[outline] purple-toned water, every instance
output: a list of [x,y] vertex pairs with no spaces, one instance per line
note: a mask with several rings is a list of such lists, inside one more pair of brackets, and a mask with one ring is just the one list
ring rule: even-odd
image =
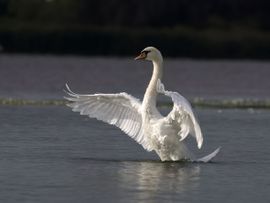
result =
[[[149,80],[151,76],[152,66],[150,62],[134,61],[132,57],[128,58],[100,58],[65,56],[50,56],[28,55],[0,55],[0,97],[31,98],[62,98],[64,85],[67,82],[75,91],[92,93],[97,92],[104,92],[108,93],[125,91],[131,94],[142,97]],[[167,89],[180,92],[185,96],[190,98],[201,97],[208,99],[215,98],[270,98],[270,62],[248,61],[218,61],[175,59],[165,59],[164,66],[164,83]]]

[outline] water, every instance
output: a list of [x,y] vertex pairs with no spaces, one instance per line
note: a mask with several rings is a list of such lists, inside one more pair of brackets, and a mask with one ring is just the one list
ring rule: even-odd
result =
[[[94,58],[67,56],[54,56],[10,55],[0,55],[0,97],[30,98],[62,98],[65,83],[68,83],[73,90],[86,93],[103,92],[108,93],[124,91],[137,96],[142,97],[151,76],[152,67],[150,62],[134,61],[132,57],[128,58]],[[219,61],[172,59],[165,58],[164,65],[164,84],[167,89],[180,92],[185,96],[189,98],[197,97],[212,98],[269,98],[269,94],[270,84],[269,80],[270,70],[270,62],[266,61],[262,62],[258,61]]]
[[[212,163],[203,164],[195,163],[168,162],[162,163],[156,155],[145,151],[135,142],[116,128],[78,114],[63,106],[0,106],[0,202],[129,202],[208,202],[269,202],[270,172],[269,130],[270,110],[262,109],[195,109],[204,134],[203,150],[197,150],[194,139],[188,139],[188,143],[198,158],[222,146],[222,150]],[[66,81],[77,92],[115,92],[126,91],[141,98],[151,73],[150,63],[135,62],[128,58],[99,58],[14,55],[0,55],[0,98],[6,97],[33,99],[62,98],[64,94],[62,90]],[[166,61],[164,82],[169,90],[175,90],[190,98],[196,97],[213,98],[242,98],[265,99],[269,98],[270,76],[269,62],[249,61],[201,61],[170,59]],[[162,111],[167,112],[170,110],[164,107]]]
[[[270,112],[266,110],[236,110],[196,109],[205,135],[205,144],[202,151],[196,150],[196,154],[200,156],[213,150],[217,147],[222,145],[222,150],[212,163],[205,164],[191,163],[162,163],[155,154],[146,152],[136,143],[117,129],[93,119],[89,119],[72,112],[66,107],[51,107],[0,107],[0,114],[0,184],[0,202],[131,202],[266,202],[270,200],[269,190],[270,176],[269,145],[270,140],[268,127],[270,118]],[[195,142],[191,140],[190,144],[195,149]]]

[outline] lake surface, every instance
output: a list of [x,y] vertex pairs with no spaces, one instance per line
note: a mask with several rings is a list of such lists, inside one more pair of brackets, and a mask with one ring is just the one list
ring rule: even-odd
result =
[[[62,98],[66,82],[76,92],[92,93],[99,92],[109,93],[124,91],[141,98],[150,79],[152,70],[151,63],[144,61],[134,61],[133,57],[127,58],[105,58],[99,57],[93,58],[69,56],[14,55],[0,55],[0,96],[4,97],[44,99],[42,98]],[[163,81],[167,89],[180,92],[183,95],[189,98],[199,97],[208,98],[270,98],[270,84],[269,80],[270,70],[270,61],[242,61],[218,60],[214,61],[202,60],[178,59],[169,59],[165,58],[164,65],[164,77]]]
[[66,107],[0,107],[0,202],[155,202],[269,202],[270,171],[269,132],[270,111],[264,110],[236,110],[196,109],[205,137],[205,143],[202,150],[196,150],[194,139],[189,143],[198,157],[210,152],[219,146],[223,146],[220,154],[215,158],[213,163],[202,164],[194,163],[174,163],[170,162],[162,163],[155,154],[146,152],[136,143],[116,128],[74,113]]
[[[116,128],[73,112],[66,106],[15,106],[1,105],[0,110],[0,202],[121,202],[154,202],[182,202],[186,203],[205,202],[247,202],[270,202],[270,158],[269,144],[270,140],[270,109],[219,109],[195,108],[204,136],[204,144],[201,150],[196,149],[196,144],[193,138],[187,140],[189,146],[199,158],[222,146],[221,151],[211,163],[161,162],[155,154],[144,151],[142,147]],[[60,56],[0,55],[0,98],[47,99],[59,99],[63,97],[63,86],[67,81],[74,91],[84,93],[125,91],[141,98],[151,74],[150,63],[134,62],[132,58],[92,58],[68,56]],[[168,59],[165,64],[164,82],[168,89],[178,91],[188,98],[201,97],[206,98],[231,99],[238,98],[269,99],[270,91],[270,63],[255,61],[215,61]],[[162,112],[168,112],[170,108],[162,107]]]

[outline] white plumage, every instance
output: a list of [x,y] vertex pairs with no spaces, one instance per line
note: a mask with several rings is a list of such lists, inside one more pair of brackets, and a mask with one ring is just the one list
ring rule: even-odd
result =
[[109,124],[114,125],[118,127],[128,135],[135,140],[140,144],[147,150],[147,143],[144,143],[143,135],[142,130],[142,119],[140,111],[141,106],[141,102],[137,99],[130,95],[126,93],[112,94],[97,94],[87,95],[77,94],[71,91],[69,87],[66,85],[68,91],[67,92],[70,97],[65,98],[72,102],[68,104],[75,112],[80,112],[81,115],[88,115],[89,117],[98,119]]
[[[163,84],[161,83],[163,59],[161,54],[155,47],[146,47],[136,59],[143,59],[153,61],[153,75],[147,88],[142,102],[127,93],[109,94],[77,94],[71,91],[69,87],[66,85],[69,97],[65,98],[71,101],[68,105],[76,112],[80,112],[81,115],[88,115],[89,117],[97,119],[118,127],[129,136],[144,147],[148,151],[154,150],[159,156],[162,161],[175,161],[184,159],[195,160],[183,141],[189,134],[196,138],[198,148],[202,148],[203,138],[200,127],[193,113],[191,106],[187,100],[177,92],[166,91]],[[158,93],[163,94],[171,98],[174,104],[172,111],[165,117],[160,114],[156,107],[156,98]],[[203,158],[197,160],[206,162],[213,158],[218,153],[219,148],[212,153]]]

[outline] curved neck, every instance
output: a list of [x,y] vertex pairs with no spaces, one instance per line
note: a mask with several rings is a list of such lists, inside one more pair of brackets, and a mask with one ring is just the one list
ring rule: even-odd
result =
[[157,90],[157,82],[159,78],[161,81],[162,75],[163,63],[162,59],[158,61],[153,61],[153,71],[151,79],[149,84],[144,95],[143,104],[143,105],[145,108],[149,108],[150,106],[150,110],[152,107],[156,108],[156,104]]

